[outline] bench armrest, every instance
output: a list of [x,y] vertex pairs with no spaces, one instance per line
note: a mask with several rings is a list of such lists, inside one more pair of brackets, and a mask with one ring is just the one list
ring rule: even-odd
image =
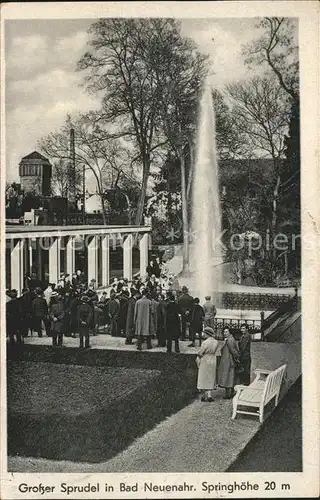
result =
[[238,391],[240,392],[247,389],[251,391],[255,391],[262,392],[262,390],[261,388],[257,388],[253,387],[250,385],[249,386],[243,385],[236,385],[234,388],[234,389],[237,393]]
[[258,375],[262,374],[267,375],[268,375],[273,372],[273,370],[259,369],[255,369],[254,372]]

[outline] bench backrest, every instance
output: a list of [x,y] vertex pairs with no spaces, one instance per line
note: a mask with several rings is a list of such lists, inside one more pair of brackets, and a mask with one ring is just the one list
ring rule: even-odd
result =
[[286,365],[283,365],[278,368],[269,374],[266,380],[264,387],[263,397],[262,400],[264,404],[266,404],[279,392],[284,374],[286,369]]

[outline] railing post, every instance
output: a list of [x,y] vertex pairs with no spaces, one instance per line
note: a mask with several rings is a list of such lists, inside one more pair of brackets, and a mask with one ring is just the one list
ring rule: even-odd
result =
[[263,311],[260,312],[261,320],[261,340],[265,340],[264,335],[264,326],[265,312]]

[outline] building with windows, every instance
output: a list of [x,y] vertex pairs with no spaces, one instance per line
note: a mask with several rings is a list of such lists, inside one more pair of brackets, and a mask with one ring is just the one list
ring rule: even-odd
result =
[[50,196],[51,188],[52,167],[48,159],[36,151],[35,151],[24,157],[23,157],[19,165],[19,170],[21,189],[24,193],[32,193],[41,196]]

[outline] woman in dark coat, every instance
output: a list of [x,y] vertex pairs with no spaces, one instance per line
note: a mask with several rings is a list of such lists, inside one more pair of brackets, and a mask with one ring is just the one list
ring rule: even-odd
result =
[[181,334],[181,324],[179,315],[181,311],[179,305],[175,301],[174,295],[169,291],[167,295],[168,300],[166,308],[166,318],[165,322],[166,328],[167,352],[170,353],[172,352],[172,341],[176,342],[175,343],[175,351],[176,353],[180,352],[179,345],[179,338]]
[[225,328],[224,331],[225,342],[221,350],[221,358],[218,370],[218,379],[217,381],[219,386],[225,388],[226,392],[224,398],[225,399],[231,399],[234,395],[234,388],[236,381],[236,373],[235,369],[239,362],[239,357],[240,355],[238,345],[233,335],[230,331],[229,328]]

